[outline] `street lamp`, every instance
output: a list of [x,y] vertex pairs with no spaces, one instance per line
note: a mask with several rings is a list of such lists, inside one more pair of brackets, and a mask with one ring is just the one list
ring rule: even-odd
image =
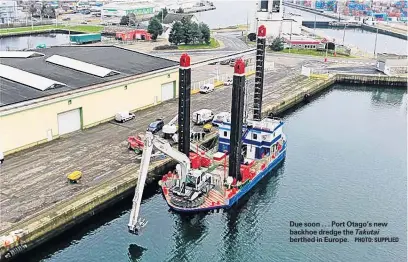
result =
[[377,42],[378,34],[378,28],[377,26],[375,41],[374,54],[374,59],[376,55]]
[[315,34],[316,28],[316,15],[315,13],[314,27],[314,34],[316,37],[316,32]]
[[343,38],[343,42],[342,40],[344,46],[345,37],[346,27],[347,24],[345,23],[344,27]]

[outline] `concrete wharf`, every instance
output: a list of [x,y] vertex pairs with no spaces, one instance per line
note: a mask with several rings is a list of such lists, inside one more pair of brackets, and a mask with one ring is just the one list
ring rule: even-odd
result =
[[[132,193],[136,184],[138,166],[135,154],[126,148],[126,137],[145,131],[147,125],[160,115],[169,121],[177,112],[177,98],[168,102],[136,112],[136,120],[120,124],[109,122],[67,136],[62,138],[9,156],[2,169],[1,194],[0,204],[1,214],[0,235],[7,235],[12,231],[22,229],[25,233],[18,244],[0,248],[1,259],[7,254],[27,251],[89,217]],[[307,77],[299,74],[300,64],[295,67],[277,63],[274,70],[267,73],[265,77],[263,114],[278,114],[304,101],[306,96],[311,96],[329,87],[335,83],[354,83],[406,86],[407,77],[390,77],[383,75],[330,74]],[[230,111],[231,87],[222,87],[207,95],[192,95],[191,113],[205,106],[215,112]],[[152,183],[166,171],[174,167],[175,163],[167,158],[156,162],[150,168],[148,183]],[[67,184],[66,175],[75,170],[80,170],[85,174],[81,183],[74,185]],[[249,98],[253,91],[253,78],[248,78]],[[216,135],[207,136],[206,142],[213,139]]]

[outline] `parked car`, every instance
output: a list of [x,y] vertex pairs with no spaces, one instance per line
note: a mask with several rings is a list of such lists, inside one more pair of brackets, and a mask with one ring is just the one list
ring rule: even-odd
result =
[[221,112],[217,114],[213,117],[212,124],[214,126],[217,126],[223,122],[229,122],[230,120],[231,114],[228,112]]
[[233,80],[229,78],[230,79],[228,79],[224,82],[224,86],[229,86],[233,84]]
[[72,19],[70,17],[66,17],[61,20],[65,21],[70,21]]
[[135,115],[131,113],[127,112],[118,112],[115,116],[115,121],[123,123],[124,122],[131,120],[135,118]]
[[221,60],[220,65],[228,65],[230,63],[231,59],[227,59],[222,61]]
[[202,86],[201,86],[199,90],[200,93],[209,93],[213,91],[214,91],[214,85],[212,84],[206,84]]
[[214,115],[212,111],[208,109],[202,109],[193,113],[193,117],[192,122],[198,125],[199,125],[212,121],[214,117]]
[[4,156],[3,152],[0,151],[0,164],[3,164],[4,160]]
[[153,134],[158,132],[163,129],[164,123],[163,119],[155,119],[157,120],[153,122],[148,126],[147,131],[152,132]]

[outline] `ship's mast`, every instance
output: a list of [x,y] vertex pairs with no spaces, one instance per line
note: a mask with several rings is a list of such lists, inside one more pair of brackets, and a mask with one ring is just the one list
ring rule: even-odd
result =
[[180,59],[179,78],[179,92],[178,125],[178,150],[188,156],[190,151],[190,107],[191,85],[191,78],[190,57],[186,54],[182,54]]
[[262,117],[262,98],[263,94],[264,76],[264,65],[265,55],[266,33],[266,29],[264,25],[261,25],[258,29],[256,60],[255,67],[256,65],[255,82],[254,94],[253,113],[253,120],[261,121]]
[[245,87],[245,62],[241,59],[239,59],[235,62],[232,91],[231,116],[231,127],[230,138],[229,169],[229,175],[239,181],[241,180],[240,166],[241,162],[242,140],[242,129],[244,113]]

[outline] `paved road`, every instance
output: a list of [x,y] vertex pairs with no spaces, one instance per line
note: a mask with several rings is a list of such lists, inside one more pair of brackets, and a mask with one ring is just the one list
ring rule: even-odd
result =
[[215,35],[215,37],[223,42],[224,46],[223,51],[238,51],[248,49],[248,45],[238,37],[242,36],[238,33],[219,33]]
[[174,56],[179,57],[181,53],[187,52],[193,55],[203,55],[212,56],[212,57],[230,54],[239,51],[245,50],[251,48],[243,41],[238,37],[241,35],[234,33],[221,33],[214,35],[217,39],[223,42],[224,47],[219,49],[213,50],[191,50],[187,51],[183,50],[168,51],[164,51],[154,50],[149,53],[160,56],[170,57]]

